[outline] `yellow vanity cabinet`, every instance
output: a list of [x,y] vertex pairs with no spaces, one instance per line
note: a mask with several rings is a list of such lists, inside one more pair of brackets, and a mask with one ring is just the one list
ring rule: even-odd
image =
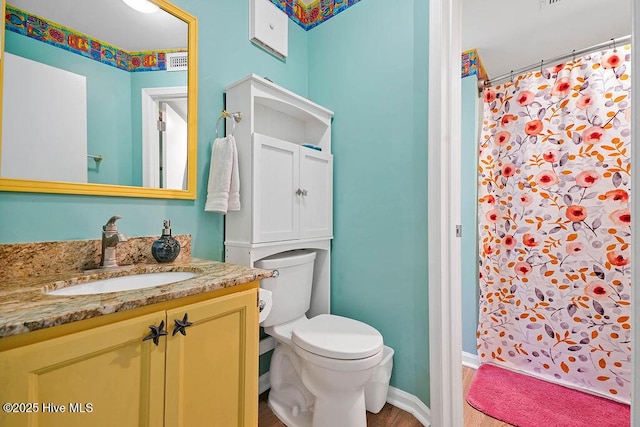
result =
[[[178,426],[257,427],[258,326],[256,288],[209,299],[177,305],[180,300],[171,301],[164,309],[14,348],[0,352],[0,403],[4,405],[0,414],[0,426],[71,427],[75,426],[136,427]],[[149,326],[159,327],[163,323],[163,328],[155,343]]]
[[[0,426],[106,426],[163,425],[164,377],[165,345],[156,346],[140,340],[148,326],[163,316],[163,311],[6,351],[0,354],[0,400],[3,405],[0,415]],[[85,412],[74,412],[74,404],[80,404]]]
[[[167,340],[166,361],[165,417],[165,427],[176,426],[257,427],[258,365],[258,315],[256,290],[239,296],[232,295],[167,311],[168,322],[171,326]],[[174,334],[175,320],[182,321],[186,313],[193,325],[185,327],[185,337],[179,332]]]

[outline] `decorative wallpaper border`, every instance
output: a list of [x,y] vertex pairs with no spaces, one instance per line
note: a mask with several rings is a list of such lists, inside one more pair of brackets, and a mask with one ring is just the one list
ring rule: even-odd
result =
[[269,0],[288,15],[291,20],[307,31],[313,28],[341,12],[360,1],[361,0],[316,0],[307,5],[302,0]]
[[180,52],[185,50],[168,50],[133,52],[128,52],[89,36],[14,7],[6,4],[5,21],[5,29],[68,51],[122,70],[132,72],[155,71],[166,71],[166,53]]
[[[37,40],[100,62],[130,72],[155,71],[166,71],[166,53],[181,52],[185,50],[172,50],[128,52],[58,24],[16,8],[6,4],[5,29]],[[270,0],[278,7],[286,13],[290,18],[304,29],[308,30],[327,20],[361,0],[316,0],[307,6],[300,0]],[[476,49],[470,49],[461,54],[461,78],[476,75],[480,78],[486,78],[487,74]]]
[[462,78],[467,77],[473,75],[477,75],[479,79],[486,79],[488,76],[483,66],[479,55],[476,49],[470,49],[462,53],[461,63],[461,74]]

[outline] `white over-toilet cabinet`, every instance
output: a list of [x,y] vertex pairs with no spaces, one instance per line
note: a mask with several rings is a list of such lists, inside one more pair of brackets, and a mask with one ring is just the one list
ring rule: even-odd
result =
[[[289,250],[306,248],[317,250],[310,316],[329,312],[330,242],[332,238],[333,184],[333,157],[331,153],[331,121],[333,112],[256,75],[250,75],[226,87],[226,111],[241,112],[243,117],[241,122],[235,126],[234,134],[238,150],[241,210],[227,213],[225,224],[225,261],[234,263],[253,266],[256,261],[270,255]],[[228,133],[233,127],[230,118],[226,120]],[[302,145],[310,144],[322,149],[316,150]]]
[[332,231],[332,155],[305,147],[298,144],[254,132],[252,143],[253,170],[252,193],[252,243],[272,242],[312,238],[331,237]]

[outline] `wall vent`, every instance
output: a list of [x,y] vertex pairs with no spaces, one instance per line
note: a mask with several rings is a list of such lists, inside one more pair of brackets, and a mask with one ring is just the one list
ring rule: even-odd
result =
[[167,53],[167,71],[186,71],[188,68],[188,52],[177,52],[173,53]]
[[540,8],[543,9],[546,7],[556,5],[560,3],[562,1],[560,0],[540,0]]

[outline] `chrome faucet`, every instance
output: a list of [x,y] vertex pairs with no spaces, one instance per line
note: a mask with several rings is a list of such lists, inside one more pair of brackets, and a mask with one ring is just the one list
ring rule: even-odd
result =
[[118,229],[115,221],[122,218],[118,215],[113,215],[103,227],[102,238],[102,249],[100,265],[101,268],[110,268],[117,267],[116,250],[117,244],[128,240],[124,234],[118,232]]

